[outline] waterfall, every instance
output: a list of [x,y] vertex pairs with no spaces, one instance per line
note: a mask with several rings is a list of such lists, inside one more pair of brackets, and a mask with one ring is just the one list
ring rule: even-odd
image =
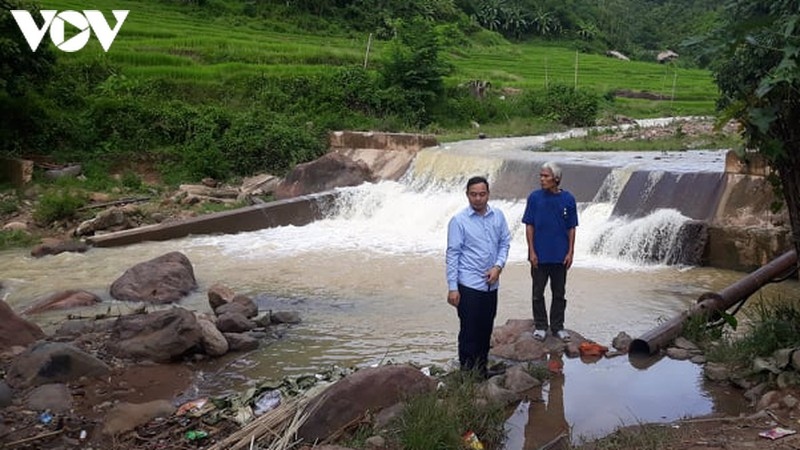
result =
[[[308,225],[320,229],[313,234],[323,239],[326,247],[355,250],[360,248],[375,252],[408,253],[439,255],[443,252],[448,220],[468,204],[464,194],[467,178],[481,174],[489,179],[492,196],[491,204],[504,212],[512,232],[511,260],[524,261],[528,258],[524,226],[521,222],[526,200],[524,195],[513,198],[498,198],[494,186],[509,182],[504,177],[526,177],[531,183],[537,180],[531,172],[538,172],[514,166],[517,174],[503,165],[508,162],[479,155],[464,155],[441,151],[422,151],[399,182],[388,181],[341,189],[339,200],[324,220]],[[604,178],[590,201],[579,202],[579,225],[576,242],[576,266],[621,269],[632,269],[693,261],[684,255],[681,228],[691,219],[673,208],[661,208],[641,217],[615,216],[616,203],[634,172],[629,166],[604,171]],[[281,238],[288,250],[296,251],[320,245],[305,234],[301,242]],[[648,175],[647,192],[641,193],[648,197],[658,185],[663,173],[653,172]],[[564,189],[571,190],[568,182]]]

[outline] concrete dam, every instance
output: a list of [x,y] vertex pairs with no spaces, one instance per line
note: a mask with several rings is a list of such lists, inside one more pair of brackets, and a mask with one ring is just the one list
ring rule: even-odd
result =
[[[370,167],[376,184],[384,181],[399,182],[412,191],[439,190],[463,191],[466,179],[474,175],[485,175],[490,180],[492,200],[523,203],[531,190],[538,188],[539,165],[547,161],[556,161],[563,169],[563,188],[572,192],[579,204],[579,214],[591,214],[603,209],[609,217],[599,226],[593,221],[591,229],[579,228],[580,234],[591,233],[591,251],[667,264],[701,265],[741,271],[750,271],[766,263],[791,247],[788,219],[785,208],[775,209],[777,199],[767,178],[764,165],[746,164],[729,151],[633,152],[546,152],[538,150],[545,141],[576,134],[476,140],[436,145],[434,139],[404,134],[341,132],[331,135],[331,150]],[[114,246],[149,240],[165,240],[194,234],[235,233],[285,225],[301,226],[334,213],[345,187],[170,223],[90,237],[89,242],[97,246]]]

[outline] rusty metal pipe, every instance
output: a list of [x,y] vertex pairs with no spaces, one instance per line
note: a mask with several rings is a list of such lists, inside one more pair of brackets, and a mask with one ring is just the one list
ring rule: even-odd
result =
[[653,354],[674,340],[682,331],[685,323],[689,318],[701,315],[711,317],[713,313],[725,311],[740,302],[745,300],[764,285],[794,269],[798,260],[797,253],[792,249],[717,293],[707,293],[700,296],[697,303],[678,315],[666,321],[631,342],[630,352],[632,355]]

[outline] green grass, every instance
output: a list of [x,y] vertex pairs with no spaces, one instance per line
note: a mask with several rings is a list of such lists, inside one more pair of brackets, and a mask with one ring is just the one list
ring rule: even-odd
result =
[[736,148],[740,141],[734,136],[726,135],[687,136],[673,135],[661,138],[645,139],[615,140],[609,141],[600,139],[601,135],[592,134],[583,138],[574,138],[550,142],[545,146],[545,150],[588,151],[678,151],[708,149]]
[[22,230],[0,230],[0,250],[4,250],[12,248],[27,247],[32,245],[38,242],[39,239]]
[[[294,75],[324,73],[334,66],[363,65],[368,35],[356,36],[302,33],[294,31],[278,17],[265,20],[212,12],[178,2],[172,3],[125,0],[97,0],[86,2],[70,0],[45,0],[40,2],[43,7],[57,9],[100,9],[111,19],[111,9],[126,9],[130,12],[109,52],[104,53],[94,38],[84,50],[68,54],[57,52],[60,58],[82,63],[104,58],[121,68],[122,74],[136,78],[179,80],[199,85],[225,84],[256,75]],[[473,79],[489,80],[495,88],[511,87],[525,91],[557,83],[590,89],[603,94],[619,89],[654,92],[671,98],[663,101],[618,99],[608,106],[616,113],[637,117],[712,114],[717,93],[709,72],[643,62],[625,62],[598,55],[582,54],[552,45],[510,44],[503,41],[481,39],[488,44],[477,44],[453,49],[448,57],[455,70],[445,81],[452,86]],[[370,54],[371,68],[375,67],[387,52],[387,42],[373,40]],[[510,124],[497,130],[490,130],[490,134],[520,134],[535,131],[526,127]],[[446,130],[445,134],[455,137],[469,135],[468,130]]]
[[709,348],[706,353],[709,361],[724,363],[742,367],[749,367],[755,357],[770,357],[778,350],[800,346],[800,299],[788,299],[784,298],[768,299],[761,298],[757,302],[742,310],[743,318],[742,332],[734,336],[728,335],[721,339]]
[[478,384],[470,374],[455,372],[443,379],[445,385],[442,389],[410,399],[402,414],[393,424],[394,433],[392,437],[399,444],[399,448],[411,450],[450,449],[462,448],[462,436],[468,431],[473,431],[487,448],[498,448],[503,438],[503,425],[505,421],[505,412],[503,405],[486,402],[476,402],[478,391]]
[[658,424],[640,424],[632,427],[620,428],[612,434],[604,438],[575,447],[569,447],[576,450],[584,449],[599,450],[628,450],[632,449],[641,450],[659,450],[665,448],[677,441],[678,437],[678,431]]

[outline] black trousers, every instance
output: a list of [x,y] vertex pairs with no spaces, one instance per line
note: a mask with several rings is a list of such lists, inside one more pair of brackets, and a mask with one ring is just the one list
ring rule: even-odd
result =
[[480,291],[459,284],[460,302],[457,309],[460,322],[460,328],[458,339],[459,362],[462,370],[476,370],[485,376],[491,335],[497,310],[497,290],[491,291]]
[[533,280],[532,304],[533,316],[536,329],[547,331],[548,327],[548,315],[544,297],[545,288],[549,279],[552,295],[552,299],[549,320],[549,327],[552,333],[556,333],[564,328],[565,313],[566,307],[565,291],[567,268],[562,264],[539,264],[537,269],[531,269],[531,273]]

